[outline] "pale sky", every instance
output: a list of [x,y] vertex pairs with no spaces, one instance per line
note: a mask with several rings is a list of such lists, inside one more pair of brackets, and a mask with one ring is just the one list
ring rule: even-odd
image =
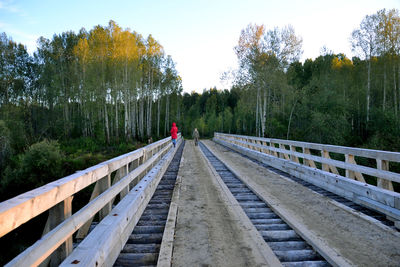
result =
[[302,36],[304,53],[302,59],[318,57],[323,46],[336,53],[345,53],[348,57],[352,56],[349,40],[352,31],[357,28],[365,15],[376,13],[380,9],[400,8],[400,0],[305,0],[301,1],[287,0],[205,0],[201,1],[177,0],[153,0],[149,1],[127,0],[58,1],[52,0],[43,1],[21,0],[0,0],[0,32],[4,32],[15,41],[26,45],[30,53],[36,50],[36,40],[41,36],[51,39],[53,35],[71,30],[77,33],[81,27],[91,30],[96,24],[106,26],[109,20],[113,20],[123,28],[130,28],[146,37],[150,33],[163,46],[166,53],[170,55],[176,63],[176,67],[183,80],[184,91],[189,92],[194,90],[198,92],[215,86],[219,89],[228,89],[228,84],[221,83],[220,76],[225,71],[237,68],[237,61],[233,48],[237,43],[240,33],[249,23],[264,24],[267,30],[276,27],[281,27],[290,24],[294,27],[296,34]]

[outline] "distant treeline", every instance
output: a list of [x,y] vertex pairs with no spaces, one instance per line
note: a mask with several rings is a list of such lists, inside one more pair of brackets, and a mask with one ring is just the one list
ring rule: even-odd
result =
[[77,33],[71,32],[54,35],[52,39],[39,38],[37,51],[33,55],[29,55],[25,46],[16,43],[4,33],[0,35],[0,193],[6,193],[2,197],[46,183],[81,168],[104,159],[99,152],[115,156],[115,151],[124,152],[135,144],[147,141],[150,136],[161,137],[168,135],[171,120],[179,120],[181,113],[178,103],[182,89],[181,80],[175,68],[172,58],[164,53],[162,46],[150,35],[145,39],[137,32],[122,29],[113,20],[106,26],[97,26],[88,32],[84,28]]
[[234,78],[234,83],[230,91],[209,90],[200,95],[195,93],[183,95],[184,124],[186,130],[197,126],[203,136],[211,136],[214,131],[298,140],[322,143],[400,151],[400,17],[397,9],[379,11],[375,14],[366,16],[350,37],[350,45],[358,56],[350,59],[343,54],[334,54],[325,48],[321,55],[314,60],[308,59],[303,63],[298,61],[302,51],[302,38],[296,35],[292,26],[287,26],[282,29],[276,28],[267,31],[264,25],[250,25],[243,29],[235,50],[239,60],[239,69],[227,74]]
[[[212,137],[214,131],[297,140],[400,151],[400,19],[398,10],[393,9],[366,16],[350,37],[352,47],[357,56],[350,59],[343,54],[334,54],[326,48],[316,60],[308,59],[303,63],[299,61],[302,51],[302,38],[296,35],[292,26],[267,30],[264,25],[248,25],[241,33],[235,51],[239,61],[238,69],[223,76],[233,78],[233,86],[228,90],[208,89],[201,93],[182,93],[181,79],[170,56],[166,56],[161,45],[150,35],[145,39],[138,33],[128,29],[124,30],[112,21],[106,26],[97,26],[87,32],[84,28],[78,33],[70,32],[54,35],[52,39],[39,38],[38,49],[31,57],[23,45],[14,42],[4,34],[0,35],[0,180],[3,189],[15,179],[20,179],[43,168],[50,168],[34,162],[38,156],[28,156],[37,152],[45,157],[59,159],[54,147],[67,156],[71,171],[84,166],[68,155],[83,156],[78,153],[90,153],[108,147],[118,147],[121,152],[133,143],[147,141],[150,136],[155,140],[167,136],[172,122],[176,122],[183,135],[190,138],[194,127],[199,129],[201,137]],[[39,180],[43,183],[57,177],[52,171],[46,179],[32,176],[32,181]],[[37,142],[42,142],[40,146],[31,147]]]

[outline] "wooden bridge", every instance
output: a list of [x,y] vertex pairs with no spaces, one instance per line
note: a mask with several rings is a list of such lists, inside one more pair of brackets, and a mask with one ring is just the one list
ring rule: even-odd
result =
[[[5,266],[147,266],[151,265],[164,266],[361,266],[400,266],[400,194],[394,191],[393,184],[400,184],[400,174],[391,170],[389,166],[400,162],[400,153],[275,139],[215,133],[213,140],[202,141],[197,148],[191,140],[185,143],[179,134],[177,147],[173,147],[169,137],[142,148],[86,169],[0,203],[0,238],[44,212],[48,212],[48,220],[42,229],[31,229],[44,233],[41,238]],[[76,212],[72,212],[72,199],[83,191],[93,188],[89,203]]]

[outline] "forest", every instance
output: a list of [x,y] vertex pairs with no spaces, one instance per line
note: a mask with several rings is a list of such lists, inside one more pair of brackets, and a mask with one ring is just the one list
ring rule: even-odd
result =
[[201,93],[183,91],[182,82],[171,56],[166,55],[162,45],[151,35],[146,38],[134,31],[121,28],[114,20],[105,26],[97,26],[90,30],[81,29],[78,33],[66,32],[54,35],[51,39],[39,38],[37,51],[30,55],[24,45],[15,43],[10,36],[0,33],[0,195],[3,200],[102,161],[146,144],[150,137],[155,140],[168,136],[172,122],[176,122],[184,137],[190,139],[194,127],[198,127],[201,138],[211,138],[214,131],[396,151],[400,151],[400,21],[399,10],[384,10],[365,16],[349,38],[349,44],[356,56],[349,58],[344,54],[335,54],[327,48],[323,49],[319,57],[301,62],[302,48],[302,37],[296,34],[293,26],[268,28],[264,25],[250,24],[241,31],[234,49],[239,63],[236,70],[225,73],[221,79],[233,80],[232,88],[207,88]]

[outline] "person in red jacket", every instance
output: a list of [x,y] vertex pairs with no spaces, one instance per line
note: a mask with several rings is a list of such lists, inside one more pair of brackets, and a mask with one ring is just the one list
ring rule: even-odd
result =
[[173,146],[174,144],[174,148],[176,146],[176,142],[177,138],[178,128],[177,129],[176,124],[174,121],[172,124],[171,132],[170,130]]

